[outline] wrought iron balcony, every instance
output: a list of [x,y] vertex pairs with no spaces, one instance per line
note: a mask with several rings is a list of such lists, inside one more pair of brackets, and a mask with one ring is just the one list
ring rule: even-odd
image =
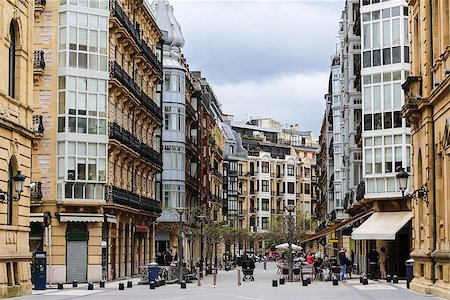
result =
[[117,79],[120,83],[124,85],[127,90],[132,93],[151,114],[160,122],[162,121],[162,115],[161,108],[156,105],[156,104],[146,93],[142,92],[140,88],[135,82],[128,74],[128,73],[123,70],[118,63],[114,61],[109,61],[109,67],[110,77]]
[[361,146],[362,138],[362,127],[361,122],[357,127],[355,137],[355,143],[359,146]]
[[117,204],[126,206],[151,212],[160,213],[162,212],[161,207],[161,202],[142,196],[137,195],[137,194],[115,186],[111,185],[106,189],[106,199],[108,202],[112,202]]
[[42,189],[42,183],[40,182],[34,182],[34,186],[30,189],[30,194],[31,200],[39,201],[42,200],[43,196]]
[[356,200],[359,201],[363,199],[364,199],[365,189],[365,184],[364,180],[360,182],[357,187],[356,194]]
[[161,62],[159,62],[156,55],[150,48],[142,38],[140,33],[138,24],[133,24],[118,2],[115,0],[110,0],[110,16],[116,18],[122,25],[130,35],[139,48],[140,48],[141,52],[145,57],[157,70],[159,74],[162,74],[163,70]]
[[44,132],[43,117],[42,115],[34,115],[33,118],[33,131],[37,134],[42,135]]
[[162,166],[161,154],[156,151],[146,144],[139,141],[140,140],[131,133],[119,125],[115,122],[111,122],[109,126],[109,135],[110,139],[114,139],[126,146],[137,152],[140,156],[149,161],[159,166]]
[[191,187],[198,188],[199,183],[199,179],[195,177],[188,173],[186,173],[186,181]]
[[41,70],[43,71],[44,70],[46,65],[45,66],[44,51],[42,50],[34,50],[34,63],[33,65],[34,69]]

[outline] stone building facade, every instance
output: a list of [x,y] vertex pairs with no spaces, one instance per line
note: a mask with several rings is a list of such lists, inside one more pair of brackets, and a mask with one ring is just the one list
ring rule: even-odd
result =
[[409,10],[411,45],[411,74],[403,85],[406,97],[402,112],[404,117],[411,123],[412,165],[414,170],[412,184],[412,190],[419,189],[426,184],[428,191],[428,206],[424,201],[412,199],[413,214],[412,231],[412,249],[411,256],[415,259],[414,270],[414,278],[411,284],[412,289],[426,293],[430,293],[445,298],[450,298],[450,185],[450,114],[449,87],[450,83],[449,34],[449,0],[438,1],[408,0]]
[[[1,217],[0,228],[0,298],[31,294],[31,277],[30,262],[32,257],[28,244],[31,164],[31,152],[42,132],[42,128],[39,116],[35,116],[33,94],[33,66],[38,66],[40,56],[38,52],[36,61],[33,49],[33,33],[34,4],[29,1],[1,1],[0,6],[0,30],[2,34],[0,38],[0,58],[2,62],[0,66],[1,79],[0,88],[0,213]],[[19,173],[26,176],[22,193],[17,193],[13,177]]]

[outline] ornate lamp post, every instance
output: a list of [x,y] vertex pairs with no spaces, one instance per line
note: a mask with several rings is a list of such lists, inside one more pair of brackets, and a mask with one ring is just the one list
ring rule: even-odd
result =
[[292,261],[293,263],[292,254],[292,235],[293,231],[292,224],[292,213],[295,209],[295,205],[291,204],[287,204],[286,206],[285,204],[285,208],[289,213],[289,224],[288,239],[289,247],[288,258],[288,281],[292,282],[293,280],[293,270]]
[[399,189],[400,189],[402,193],[402,197],[405,199],[415,199],[417,204],[419,199],[425,202],[428,207],[429,202],[428,199],[428,190],[427,185],[426,183],[422,185],[419,189],[415,190],[412,194],[407,193],[406,195],[405,192],[407,190],[408,184],[408,180],[410,175],[403,169],[405,168],[400,168],[399,172],[396,175],[399,185]]
[[11,190],[9,195],[8,192],[2,191],[0,188],[0,202],[14,201],[12,200],[19,201],[20,199],[21,193],[23,192],[24,186],[24,182],[26,178],[27,177],[23,175],[22,176],[21,171],[17,171],[16,175],[12,177],[12,179],[16,193],[18,193],[18,197],[14,196],[13,195]]
[[179,277],[179,283],[180,285],[183,279],[183,260],[182,255],[183,257],[182,246],[182,216],[185,209],[184,207],[178,207],[176,209],[179,214],[180,219],[179,220],[179,224],[178,243],[178,257]]

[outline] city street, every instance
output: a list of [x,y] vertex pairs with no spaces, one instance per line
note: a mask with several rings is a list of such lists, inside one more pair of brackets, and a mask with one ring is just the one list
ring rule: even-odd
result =
[[73,288],[66,285],[63,291],[54,290],[40,291],[34,291],[32,296],[23,297],[23,299],[37,300],[42,299],[50,300],[75,299],[131,299],[135,300],[142,299],[148,299],[151,294],[153,299],[165,300],[174,299],[212,299],[216,300],[223,299],[229,300],[236,299],[246,299],[250,300],[269,299],[365,299],[373,300],[378,299],[441,299],[436,297],[420,294],[406,289],[404,280],[397,285],[380,282],[369,281],[369,285],[363,286],[359,283],[359,279],[353,279],[334,287],[331,282],[315,282],[304,288],[299,282],[291,283],[276,287],[272,287],[272,279],[276,277],[276,264],[271,262],[267,264],[267,271],[263,271],[263,264],[257,264],[255,272],[255,282],[242,282],[242,286],[237,286],[237,270],[228,271],[219,271],[216,288],[213,287],[213,276],[209,275],[202,281],[202,285],[198,287],[197,282],[188,284],[186,289],[182,289],[177,285],[167,285],[151,291],[148,285],[137,285],[138,279],[133,279],[133,288],[127,288],[123,291],[118,291],[118,282],[107,283],[105,289],[100,289],[96,283],[94,291],[88,291],[85,283],[77,288]]

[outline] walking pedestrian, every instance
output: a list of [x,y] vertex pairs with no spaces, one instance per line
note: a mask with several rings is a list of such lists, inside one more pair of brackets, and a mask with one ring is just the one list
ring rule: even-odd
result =
[[171,266],[170,265],[172,262],[173,257],[171,252],[173,251],[170,248],[166,253],[164,257],[165,259],[165,263],[167,266]]
[[341,267],[341,271],[340,274],[341,280],[343,280],[345,279],[346,269],[347,260],[346,253],[346,248],[342,248],[340,252],[339,253],[339,262]]
[[381,279],[386,279],[386,260],[387,262],[386,252],[384,247],[382,247],[380,248],[379,261],[380,267]]

